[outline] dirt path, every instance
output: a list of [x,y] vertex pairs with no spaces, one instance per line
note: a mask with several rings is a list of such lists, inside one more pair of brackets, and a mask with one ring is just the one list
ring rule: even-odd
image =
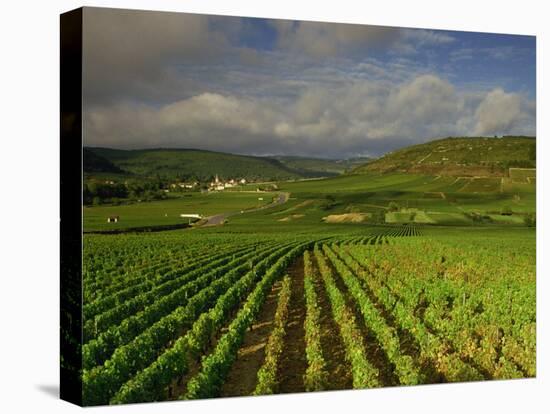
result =
[[305,391],[303,377],[307,368],[307,361],[305,351],[305,336],[304,325],[306,310],[304,291],[304,267],[303,256],[301,256],[286,270],[292,281],[292,293],[289,310],[289,319],[286,328],[286,332],[284,340],[284,351],[282,355],[278,371],[280,393],[292,393]]
[[231,369],[228,375],[221,392],[221,397],[240,396],[250,395],[254,391],[257,381],[257,373],[264,360],[264,352],[266,343],[272,329],[273,321],[277,305],[278,294],[281,287],[281,281],[277,281],[273,287],[257,319],[250,330],[246,333],[242,345],[238,352],[238,356]]

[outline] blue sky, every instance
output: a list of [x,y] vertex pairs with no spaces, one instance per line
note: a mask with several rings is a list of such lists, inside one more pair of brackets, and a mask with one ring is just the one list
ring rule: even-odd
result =
[[375,156],[397,148],[441,137],[515,134],[534,135],[536,122],[535,37],[526,36],[310,22],[87,8],[84,14],[84,83],[85,145],[124,148],[143,148],[160,147],[197,148],[258,155],[281,154],[338,158],[365,155]]

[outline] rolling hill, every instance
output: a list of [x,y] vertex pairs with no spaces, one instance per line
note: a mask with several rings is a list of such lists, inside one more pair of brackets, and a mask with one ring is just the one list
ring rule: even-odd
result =
[[121,169],[116,166],[111,162],[107,159],[98,154],[92,150],[84,147],[83,152],[83,170],[88,173],[110,173],[117,174],[122,173]]
[[251,180],[282,180],[306,178],[336,176],[344,173],[356,166],[366,163],[369,158],[357,158],[346,160],[340,160],[293,156],[273,156],[265,157],[240,155],[202,150],[190,149],[159,149],[125,150],[95,147],[85,147],[84,152],[84,172],[89,173],[124,173],[144,178],[161,177],[171,179],[181,179],[196,178],[200,180],[208,179],[217,173],[220,178],[241,177]]
[[270,157],[279,161],[289,168],[301,172],[302,174],[311,176],[314,174],[320,176],[335,176],[345,173],[359,165],[362,165],[370,161],[370,158],[364,157],[339,160],[340,159],[326,159],[295,156],[274,156]]
[[[159,177],[170,179],[191,179],[207,180],[217,174],[220,178],[241,177],[251,180],[283,180],[330,175],[325,172],[308,170],[304,168],[296,169],[274,158],[249,156],[240,155],[193,149],[158,149],[136,150],[123,150],[104,148],[88,147],[84,149],[86,158],[94,162],[85,163],[85,172],[123,172],[144,178]],[[104,168],[97,169],[98,164]],[[89,166],[92,170],[86,170]],[[108,164],[113,167],[107,168]]]
[[381,173],[388,173],[392,172],[458,176],[507,176],[509,167],[536,168],[536,140],[532,137],[511,137],[493,138],[483,137],[471,138],[447,138],[405,148],[391,152],[378,159],[353,169],[352,174],[360,174],[376,172]]

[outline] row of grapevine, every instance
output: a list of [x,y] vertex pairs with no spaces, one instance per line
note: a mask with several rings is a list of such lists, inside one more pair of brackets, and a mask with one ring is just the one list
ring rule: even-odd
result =
[[[87,295],[86,306],[90,305],[95,302],[106,299],[122,291],[126,291],[144,283],[155,280],[159,276],[163,275],[171,271],[176,270],[184,266],[190,261],[204,259],[208,257],[208,253],[204,251],[200,246],[178,250],[158,251],[155,257],[145,256],[142,250],[137,247],[131,254],[137,262],[130,264],[123,265],[123,267],[115,272],[107,273],[103,273],[101,278],[96,278],[95,281],[87,280],[92,278],[91,274],[98,274],[97,270],[93,271],[89,269],[85,269],[83,274]],[[232,246],[226,246],[224,250],[230,249]]]
[[130,273],[136,276],[139,272],[161,267],[168,263],[177,261],[181,257],[191,257],[204,250],[200,249],[208,245],[212,247],[219,244],[219,240],[212,239],[204,240],[202,246],[195,245],[191,243],[182,243],[173,236],[163,235],[150,235],[147,239],[133,235],[121,235],[116,237],[108,236],[85,236],[84,244],[83,276],[88,295],[94,296],[98,293],[101,297],[105,291],[109,291],[116,287],[124,287]]
[[[345,387],[368,388],[392,384],[415,384],[535,376],[536,323],[533,255],[527,244],[501,249],[505,242],[478,241],[465,246],[463,240],[440,237],[436,243],[431,237],[416,238],[420,233],[416,226],[375,226],[361,234],[321,237],[258,236],[209,232],[203,245],[193,242],[200,239],[189,231],[189,241],[178,237],[153,235],[142,247],[135,237],[91,237],[96,246],[86,279],[101,291],[88,294],[84,312],[86,341],[82,351],[85,368],[83,374],[84,401],[87,405],[132,403],[180,398],[187,399],[214,397],[236,389],[235,373],[247,372],[246,382],[254,394],[267,394],[295,388],[315,391]],[[251,327],[265,305],[267,296],[278,279],[281,283],[272,328],[253,329],[251,338],[266,340],[263,361],[258,354],[233,365]],[[296,277],[296,267],[287,268],[298,256],[303,256],[303,297],[293,296],[291,276]],[[289,374],[283,371],[303,348],[305,353]],[[303,326],[288,325],[289,315],[304,317]],[[299,366],[301,377],[294,377],[294,369]],[[125,257],[134,251],[136,257]]]
[[421,234],[420,230],[415,226],[413,225],[405,225],[403,226],[395,227],[384,234],[387,236],[394,237],[420,236]]
[[[179,307],[171,314],[163,318],[149,327],[127,344],[116,349],[109,360],[102,366],[98,366],[90,370],[86,370],[83,375],[84,395],[90,404],[100,404],[107,403],[112,395],[127,381],[138,372],[144,369],[154,361],[170,341],[177,339],[183,332],[192,327],[194,323],[201,314],[219,302],[220,297],[231,287],[240,286],[241,281],[253,280],[282,254],[292,248],[293,243],[283,246],[271,254],[267,252],[257,255],[254,261],[227,272],[189,299],[186,306]],[[244,270],[249,271],[243,275]]]
[[180,232],[168,232],[164,233],[151,234],[146,237],[135,235],[124,235],[110,236],[96,235],[86,236],[84,240],[83,276],[84,298],[85,305],[137,284],[141,283],[145,280],[156,279],[157,274],[164,273],[171,270],[177,270],[196,258],[207,258],[212,252],[221,253],[225,251],[235,250],[236,245],[241,248],[254,246],[267,240],[262,238],[238,235],[226,235],[222,237],[215,234],[208,234],[195,235],[189,233],[182,239]]
[[[535,312],[530,303],[534,303],[535,292],[534,285],[529,279],[522,281],[508,268],[505,273],[497,272],[499,260],[490,257],[496,255],[499,259],[502,254],[497,250],[489,249],[478,255],[480,248],[468,249],[462,246],[454,251],[448,246],[442,247],[428,243],[413,243],[410,248],[403,244],[400,250],[381,250],[374,252],[350,250],[360,261],[387,263],[384,268],[368,265],[369,270],[412,312],[421,305],[423,324],[459,354],[461,359],[468,361],[480,370],[485,378],[514,378],[535,375]],[[398,263],[402,266],[398,277],[388,276],[390,262]],[[456,265],[448,259],[442,263],[441,254],[445,252],[461,258]],[[529,268],[526,263],[519,262],[520,257],[515,256],[522,273]],[[436,277],[418,277],[432,270],[438,271]],[[480,276],[484,278],[483,285],[478,284]]]
[[369,362],[366,356],[362,337],[355,323],[355,319],[351,311],[347,306],[344,298],[334,281],[332,273],[322,253],[316,244],[314,251],[317,263],[331,306],[333,316],[340,330],[340,334],[346,349],[346,357],[351,365],[354,388],[379,387],[380,383],[378,370]]
[[304,254],[304,287],[306,303],[306,314],[304,326],[306,349],[306,354],[308,365],[304,377],[304,383],[306,391],[320,391],[325,389],[328,381],[328,375],[321,345],[321,334],[320,327],[321,309],[318,303],[318,298],[315,289],[315,277],[310,252],[308,250]]
[[289,252],[289,246],[275,252],[235,284],[223,295],[219,299],[214,307],[201,315],[195,322],[187,334],[181,337],[151,365],[142,371],[121,387],[118,393],[113,397],[112,402],[117,403],[146,401],[152,399],[160,399],[164,397],[166,389],[174,379],[187,373],[191,362],[201,356],[208,348],[214,338],[230,316],[234,309],[253,288],[258,279],[267,268]]
[[377,340],[389,361],[393,366],[401,384],[406,385],[416,385],[424,381],[412,357],[403,354],[400,348],[400,340],[394,328],[387,325],[385,320],[371,302],[357,278],[349,269],[334,253],[327,245],[323,245],[323,250],[343,281],[359,308],[364,318],[366,326],[373,332]]
[[[203,287],[216,277],[231,269],[244,263],[257,254],[255,248],[243,250],[240,255],[226,254],[201,267],[197,265],[190,268],[189,272],[185,273],[173,280],[164,282],[150,291],[139,294],[127,301],[87,321],[84,327],[84,341],[88,342],[104,332],[109,328],[120,324],[127,320],[132,321],[138,318],[142,325],[151,321],[148,314],[157,315],[160,308],[165,312],[170,311],[185,302],[186,298],[193,294],[190,287],[196,290]],[[129,318],[139,312],[135,319]],[[263,246],[264,250],[270,246]]]
[[200,372],[190,380],[187,386],[187,392],[182,398],[189,399],[213,397],[217,395],[235,358],[245,333],[256,317],[271,287],[276,279],[281,276],[291,262],[308,246],[301,244],[280,259],[266,274],[249,296],[246,302],[228,328],[228,332],[221,337],[212,353],[202,360]]
[[291,279],[287,274],[283,279],[282,286],[279,295],[277,307],[273,323],[273,328],[265,348],[265,355],[264,362],[257,374],[258,380],[254,393],[255,395],[272,394],[277,391],[277,369],[279,361],[283,351],[283,341],[285,333],[285,327],[288,321],[289,305],[291,294]]
[[378,281],[377,278],[369,274],[356,263],[355,271],[363,282],[366,288],[370,290],[389,313],[395,318],[396,322],[400,324],[401,328],[407,330],[414,338],[420,349],[421,359],[431,361],[435,364],[435,367],[442,376],[449,382],[460,381],[483,380],[483,376],[474,368],[462,361],[456,354],[452,353],[441,339],[430,331],[420,319],[397,298],[393,295],[389,289]]
[[[185,310],[188,306],[196,306],[202,294],[210,289],[212,285],[216,286],[220,284],[218,277],[222,276],[231,280],[239,277],[257,261],[269,254],[271,247],[267,246],[259,250],[237,258],[223,266],[217,268],[189,282],[180,288],[166,296],[159,299],[141,311],[123,320],[119,325],[111,327],[96,338],[85,344],[83,348],[83,362],[85,369],[90,369],[105,362],[117,348],[129,343],[154,325],[167,327],[161,332],[170,332],[169,336],[176,332],[176,327],[181,325],[183,320],[188,317]],[[201,274],[200,270],[196,273]]]
[[[294,248],[295,243],[289,243],[270,253],[258,255],[257,260],[243,277],[235,269],[229,272],[201,292],[194,301],[197,305],[190,307],[192,299],[186,307],[177,309],[182,315],[175,330],[169,330],[167,335],[162,331],[174,326],[170,323],[165,329],[162,325],[156,324],[126,346],[117,349],[110,360],[102,367],[95,368],[84,394],[99,404],[104,403],[113,397],[113,402],[137,402],[136,399],[150,396],[154,399],[164,396],[164,390],[176,376],[185,374],[190,360],[193,356],[198,356],[209,343],[231,313],[232,309],[239,304],[261,275],[282,256]],[[177,338],[175,342],[162,353],[163,345]],[[150,345],[146,352],[139,348],[146,340]],[[181,330],[188,326],[187,334],[181,336]],[[156,341],[159,345],[154,345],[151,341]],[[155,362],[156,354],[158,358]]]
[[[184,263],[177,261],[177,266],[174,270],[173,263],[162,267],[155,266],[147,271],[153,271],[154,278],[147,277],[143,273],[139,273],[134,277],[142,282],[134,285],[128,278],[125,283],[131,285],[125,288],[115,291],[108,295],[84,305],[83,310],[84,319],[91,322],[95,316],[107,311],[142,293],[163,287],[167,291],[173,290],[177,286],[173,284],[181,275],[185,275],[186,279],[190,280],[189,272],[206,266],[210,263],[223,259],[236,255],[242,254],[253,247],[226,250],[219,252],[215,255],[205,252],[193,258],[186,258]],[[155,293],[164,294],[161,292],[155,291]]]

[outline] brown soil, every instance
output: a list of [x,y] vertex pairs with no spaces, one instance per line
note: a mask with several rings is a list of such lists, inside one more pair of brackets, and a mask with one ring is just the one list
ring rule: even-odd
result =
[[292,293],[289,308],[288,322],[285,328],[285,335],[282,354],[278,369],[278,377],[279,387],[278,392],[283,393],[305,392],[303,377],[307,368],[307,362],[305,350],[305,338],[304,323],[306,310],[305,307],[304,284],[304,269],[303,256],[299,256],[297,260],[287,269],[287,273],[290,277],[292,281],[291,289]]
[[328,374],[329,382],[326,387],[330,390],[341,390],[353,388],[353,382],[351,366],[346,359],[346,350],[341,338],[337,324],[333,318],[330,303],[317,269],[316,260],[312,260],[312,264],[318,276],[315,281],[316,292],[318,297],[318,303],[321,309],[320,324],[322,353],[325,360]]
[[281,286],[281,281],[277,281],[274,285],[263,306],[255,322],[245,335],[241,348],[239,349],[237,358],[233,364],[222,389],[220,396],[224,397],[249,395],[254,391],[257,381],[257,373],[264,360],[264,356],[265,346],[270,335],[277,306],[278,296]]

